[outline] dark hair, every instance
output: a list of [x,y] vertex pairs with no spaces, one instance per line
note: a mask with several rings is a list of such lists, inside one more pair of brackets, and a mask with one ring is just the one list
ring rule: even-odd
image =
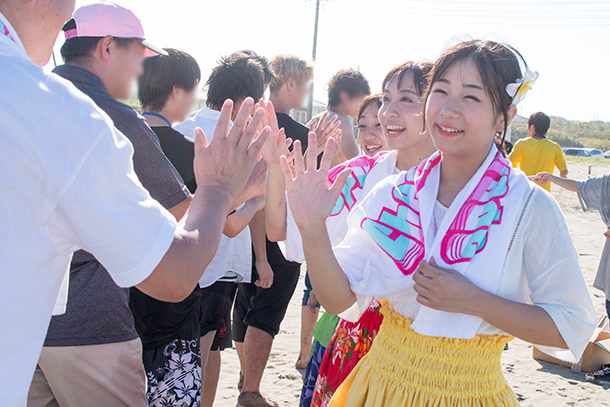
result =
[[168,55],[158,55],[146,58],[143,63],[143,73],[138,80],[138,96],[142,106],[153,111],[159,111],[164,108],[174,88],[183,89],[188,92],[194,89],[199,82],[201,77],[201,73],[198,64],[192,56],[180,50],[169,48],[164,48]]
[[219,111],[225,100],[230,99],[236,103],[241,100],[251,96],[256,102],[263,96],[264,88],[264,77],[263,70],[259,62],[252,58],[234,58],[224,57],[219,62],[218,66],[214,68],[206,84],[208,88],[207,99],[206,103],[209,108]]
[[534,126],[535,132],[534,130],[535,135],[545,136],[550,126],[551,122],[550,118],[545,113],[541,112],[537,112],[532,114],[529,118],[527,124],[529,128],[532,124]]
[[[104,37],[73,37],[65,41],[61,48],[60,53],[64,62],[69,62],[78,59],[90,57],[98,44]],[[119,47],[128,47],[136,39],[130,38],[112,37]],[[66,31],[76,29],[76,24],[74,19],[70,19],[61,30]]]
[[370,95],[371,92],[369,84],[366,78],[359,71],[351,69],[343,69],[336,73],[331,79],[327,85],[328,93],[328,107],[329,109],[339,104],[341,100],[340,97],[341,92],[345,92],[350,98],[361,95]]
[[264,78],[264,83],[266,87],[270,82],[273,77],[273,74],[269,66],[269,62],[267,58],[259,55],[255,52],[251,50],[243,50],[235,52],[228,57],[229,60],[234,59],[246,59],[251,58],[258,62],[261,66],[263,72]]
[[[452,66],[462,61],[471,60],[476,66],[482,81],[485,92],[490,98],[496,115],[503,115],[505,126],[500,139],[502,143],[495,142],[500,150],[504,153],[502,148],[508,125],[508,111],[513,102],[513,98],[506,92],[506,86],[523,77],[521,63],[527,68],[527,64],[519,52],[510,46],[491,41],[471,40],[456,44],[444,52],[436,62],[430,74],[431,79],[426,97],[427,102],[433,84],[442,78]],[[425,125],[425,104],[424,107],[424,127]]]
[[373,104],[377,106],[378,110],[382,105],[382,95],[379,93],[375,93],[377,94],[370,95],[365,98],[362,102],[359,108],[358,113],[356,117],[357,121],[361,117],[366,109]]
[[396,77],[398,88],[401,87],[405,76],[410,72],[413,74],[415,89],[419,96],[423,96],[428,86],[429,78],[429,74],[432,69],[433,64],[429,62],[418,62],[408,61],[397,66],[388,72],[382,83],[382,91],[386,90],[392,80]]

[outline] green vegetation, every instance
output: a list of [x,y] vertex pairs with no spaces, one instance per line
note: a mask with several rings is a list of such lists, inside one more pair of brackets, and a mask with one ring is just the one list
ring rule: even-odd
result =
[[610,159],[601,158],[587,157],[566,156],[566,161],[569,163],[582,163],[592,165],[601,165],[610,166]]
[[[547,135],[548,138],[558,143],[563,147],[573,147],[596,148],[600,149],[605,152],[610,149],[610,122],[596,121],[587,122],[571,121],[562,118],[552,117],[551,126]],[[512,128],[512,140],[515,141],[521,138],[527,137],[527,118],[517,117],[513,123]]]

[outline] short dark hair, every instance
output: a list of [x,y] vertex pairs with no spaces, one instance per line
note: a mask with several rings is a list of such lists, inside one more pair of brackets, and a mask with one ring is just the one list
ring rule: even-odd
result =
[[[60,53],[64,62],[69,62],[77,59],[88,58],[91,56],[98,44],[104,37],[74,37],[66,40],[61,48]],[[130,38],[112,37],[119,47],[128,47],[136,39]],[[70,19],[61,30],[66,31],[76,29],[76,24],[74,19]]]
[[343,69],[336,73],[331,79],[327,85],[328,93],[328,109],[338,105],[341,101],[340,96],[341,92],[346,92],[350,98],[361,95],[369,96],[371,92],[369,84],[365,77],[359,71],[352,69]]
[[208,108],[219,110],[227,99],[231,99],[236,103],[241,100],[251,96],[256,102],[263,96],[264,88],[264,75],[263,70],[259,62],[252,58],[235,58],[223,57],[213,70],[205,85],[208,87],[207,99],[206,104]]
[[433,65],[432,63],[423,61],[419,62],[408,61],[396,66],[387,73],[382,83],[382,91],[386,91],[391,81],[396,77],[398,88],[401,87],[405,76],[410,72],[413,74],[415,90],[420,97],[425,95],[428,86],[429,78],[429,74],[432,69]]
[[542,112],[537,112],[532,114],[529,118],[527,123],[529,127],[533,125],[536,132],[533,133],[543,136],[547,133],[551,123],[549,116]]
[[194,58],[190,55],[182,51],[171,48],[164,48],[168,55],[158,55],[146,58],[143,63],[143,73],[138,80],[138,96],[142,106],[153,111],[159,111],[163,109],[174,88],[183,89],[188,92],[194,89],[200,81],[201,75],[200,69]]
[[263,72],[264,78],[264,82],[265,86],[268,86],[274,76],[269,66],[269,62],[267,58],[259,55],[255,52],[251,50],[240,50],[242,51],[237,51],[230,55],[227,59],[246,59],[251,58],[258,62],[261,66]]
[[378,108],[377,109],[381,108],[382,104],[383,104],[382,99],[382,94],[378,93],[372,95],[370,95],[365,98],[362,102],[359,108],[358,113],[356,118],[359,119],[364,113],[364,112],[369,106],[374,105]]

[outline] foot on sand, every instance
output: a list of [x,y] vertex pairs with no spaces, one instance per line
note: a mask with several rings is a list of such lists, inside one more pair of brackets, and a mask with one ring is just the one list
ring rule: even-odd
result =
[[308,359],[299,357],[299,358],[295,364],[295,368],[298,369],[306,369],[308,364]]
[[256,392],[242,392],[238,398],[237,407],[278,407],[278,404],[271,402],[267,401],[260,393]]

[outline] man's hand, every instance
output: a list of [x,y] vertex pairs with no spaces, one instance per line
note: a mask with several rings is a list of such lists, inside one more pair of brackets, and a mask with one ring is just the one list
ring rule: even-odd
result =
[[271,287],[273,283],[274,278],[274,274],[267,260],[259,260],[257,259],[255,267],[259,277],[255,282],[255,286],[266,289]]
[[[316,152],[312,150],[307,150],[307,171],[305,167],[303,157],[299,154],[294,155],[294,171],[290,166],[287,158],[283,156],[281,160],[282,169],[286,180],[286,190],[295,222],[301,228],[307,228],[313,226],[325,228],[325,222],[336,202],[351,170],[348,168],[341,172],[331,187],[329,183],[328,178],[331,162],[336,153],[338,148],[334,139],[330,138],[327,143],[326,148],[321,162],[320,169],[316,169],[317,165]],[[316,136],[315,132],[309,132],[309,145],[316,145]],[[293,150],[300,151],[300,141],[296,140]]]
[[257,109],[250,121],[249,118],[254,102],[252,98],[246,98],[238,113],[234,123],[229,132],[229,126],[233,104],[231,100],[226,100],[222,107],[220,116],[212,139],[208,146],[204,132],[198,127],[196,131],[194,169],[198,189],[209,187],[227,191],[233,199],[241,192],[245,185],[259,156],[260,150],[271,137],[271,128],[265,127],[259,131],[259,127],[265,113],[264,109]]
[[341,123],[338,119],[338,115],[334,115],[331,119],[327,121],[328,115],[328,110],[323,115],[319,122],[317,119],[313,121],[310,127],[310,132],[315,132],[317,141],[316,146],[316,156],[323,151],[329,138],[336,138],[338,132],[340,132],[339,127]]

